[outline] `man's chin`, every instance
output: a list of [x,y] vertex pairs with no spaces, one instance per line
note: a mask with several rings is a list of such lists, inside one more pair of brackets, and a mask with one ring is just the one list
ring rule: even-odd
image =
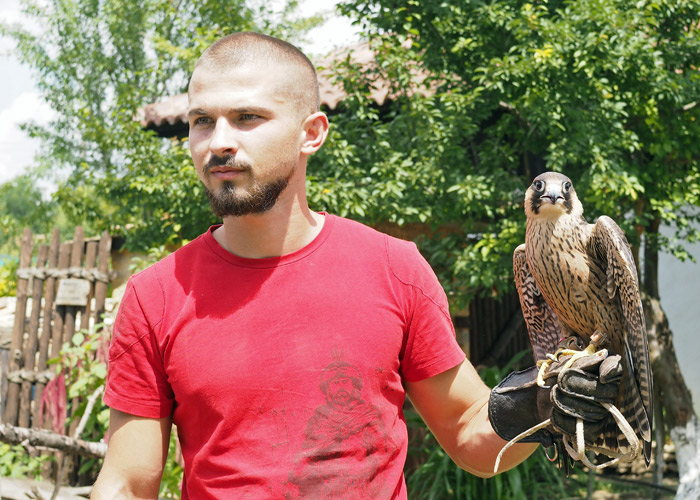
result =
[[236,186],[230,181],[225,181],[216,189],[205,186],[205,190],[214,214],[218,217],[253,215],[261,215],[270,210],[276,203],[280,195],[288,186],[289,176],[264,184],[254,183],[246,190]]

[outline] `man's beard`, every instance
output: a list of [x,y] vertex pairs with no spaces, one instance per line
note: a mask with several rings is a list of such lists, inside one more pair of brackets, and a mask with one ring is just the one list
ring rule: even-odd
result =
[[[242,216],[252,214],[261,214],[271,209],[284,189],[288,186],[289,181],[295,171],[295,165],[293,165],[286,176],[280,177],[266,183],[261,183],[253,179],[247,192],[237,187],[230,181],[224,181],[220,189],[216,191],[209,188],[205,185],[205,192],[209,200],[211,208],[217,217],[236,216]],[[250,165],[242,165],[235,162],[232,157],[213,157],[204,168],[205,176],[207,176],[210,169],[215,166],[224,165],[241,168],[250,176],[251,169]]]

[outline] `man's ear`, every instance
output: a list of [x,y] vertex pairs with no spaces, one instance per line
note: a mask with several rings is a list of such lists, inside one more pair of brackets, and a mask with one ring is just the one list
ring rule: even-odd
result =
[[325,141],[328,133],[329,125],[327,116],[322,112],[317,112],[310,115],[304,121],[302,133],[302,142],[301,151],[303,154],[310,155],[319,150]]

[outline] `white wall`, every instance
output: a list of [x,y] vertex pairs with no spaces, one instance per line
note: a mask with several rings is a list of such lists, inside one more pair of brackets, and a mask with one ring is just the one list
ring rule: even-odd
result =
[[[668,254],[659,254],[659,281],[661,304],[668,317],[670,327],[673,333],[674,345],[682,374],[692,394],[695,413],[700,416],[700,243],[684,246],[698,262],[687,261],[683,262]],[[670,236],[670,232],[663,232]]]

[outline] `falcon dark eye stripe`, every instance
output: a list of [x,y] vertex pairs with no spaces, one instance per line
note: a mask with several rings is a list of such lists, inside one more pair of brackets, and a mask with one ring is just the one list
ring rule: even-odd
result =
[[565,199],[564,204],[565,209],[567,214],[571,214],[573,210],[573,202],[571,198],[567,196]]

